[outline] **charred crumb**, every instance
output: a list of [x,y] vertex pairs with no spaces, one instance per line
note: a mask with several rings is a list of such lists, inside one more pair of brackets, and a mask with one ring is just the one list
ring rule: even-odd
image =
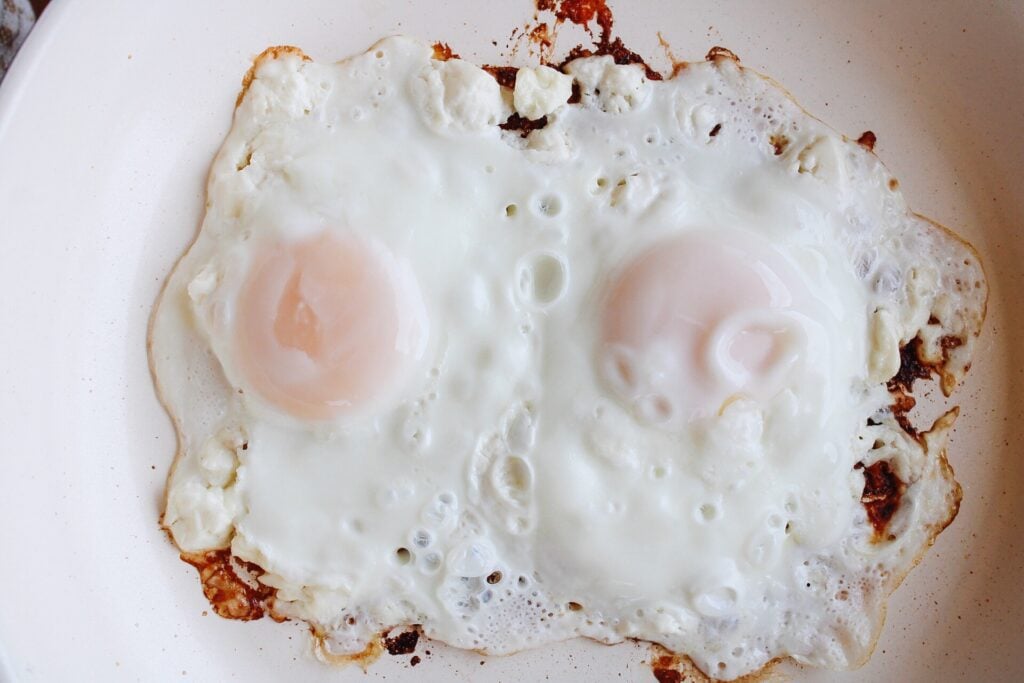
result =
[[437,42],[433,44],[433,59],[440,61],[447,61],[453,59],[460,59],[459,55],[455,53],[447,43],[441,42]]
[[534,43],[540,46],[542,51],[552,47],[553,41],[547,23],[541,22],[530,31],[528,35],[529,39]]
[[539,11],[552,11],[559,22],[569,21],[589,29],[588,24],[592,21],[596,20],[601,29],[602,33],[610,33],[613,20],[611,11],[607,6],[605,0],[536,0],[536,6]]
[[865,508],[868,518],[874,529],[873,541],[878,542],[884,539],[893,540],[892,535],[886,536],[886,530],[890,521],[898,509],[902,496],[906,489],[906,485],[893,470],[890,461],[882,460],[866,467],[863,462],[856,463],[855,468],[863,471],[865,481],[861,501]]
[[716,125],[711,129],[709,133],[709,137],[713,138],[717,136],[720,132],[722,128],[722,123],[716,123]]
[[894,395],[894,401],[891,407],[891,411],[894,418],[903,431],[913,438],[918,438],[918,431],[914,425],[910,422],[909,415],[910,411],[916,406],[916,398],[902,393]]
[[273,598],[277,594],[275,589],[259,583],[258,578],[264,572],[257,565],[233,558],[230,549],[222,549],[201,553],[182,553],[180,558],[196,568],[199,572],[204,594],[216,613],[221,617],[243,621],[259,619],[265,615]]
[[518,131],[521,137],[526,137],[534,130],[542,129],[547,125],[548,121],[546,116],[535,120],[526,119],[517,113],[513,113],[505,122],[499,125],[502,130],[511,131]]
[[497,81],[500,86],[514,90],[518,71],[518,67],[508,66],[498,66],[486,65],[481,67],[492,76]]
[[787,136],[780,134],[774,134],[770,136],[769,141],[773,149],[775,155],[779,156],[783,154],[787,148],[790,142]]
[[572,92],[568,101],[569,104],[577,104],[582,100],[582,96],[580,88],[578,83],[574,80],[572,84]]
[[494,571],[486,578],[486,582],[491,585],[497,584],[501,581],[503,577],[502,572],[498,571]]
[[877,141],[877,136],[871,131],[869,130],[862,133],[856,141],[860,145],[869,151],[873,151]]
[[671,655],[662,655],[655,658],[652,662],[652,672],[654,676],[659,683],[682,683],[683,679],[682,673],[677,669],[678,665],[677,658]]
[[414,667],[418,665],[421,661],[420,657],[414,655],[410,660],[410,665]]
[[393,637],[386,635],[383,636],[384,645],[388,653],[393,656],[410,654],[414,652],[420,635],[418,625]]

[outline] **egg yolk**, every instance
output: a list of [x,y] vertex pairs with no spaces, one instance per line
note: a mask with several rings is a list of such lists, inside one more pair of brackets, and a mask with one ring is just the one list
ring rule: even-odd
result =
[[644,417],[654,422],[691,419],[719,412],[725,402],[740,395],[766,397],[778,389],[788,369],[798,361],[806,344],[803,317],[794,307],[794,295],[804,288],[790,266],[771,249],[706,233],[691,233],[659,244],[632,259],[614,280],[604,301],[600,355],[604,374],[615,390]]
[[408,265],[380,245],[349,237],[324,233],[305,241],[277,244],[264,250],[249,272],[239,297],[234,334],[244,380],[264,399],[297,418],[327,419],[359,410],[393,391],[424,351],[427,334],[427,318],[414,275]]

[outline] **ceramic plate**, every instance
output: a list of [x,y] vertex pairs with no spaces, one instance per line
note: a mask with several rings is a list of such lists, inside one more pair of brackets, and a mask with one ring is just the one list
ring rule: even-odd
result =
[[[89,680],[405,680],[556,681],[653,680],[642,644],[608,647],[577,641],[505,658],[487,658],[426,644],[433,654],[412,670],[407,657],[384,657],[365,675],[357,668],[333,670],[313,660],[306,631],[297,624],[232,623],[211,614],[193,569],[182,562],[157,523],[165,475],[174,453],[175,435],[154,394],[144,350],[147,318],[164,277],[199,228],[207,167],[229,125],[240,79],[254,55],[270,44],[295,44],[322,61],[359,52],[385,33],[446,40],[462,56],[477,62],[500,60],[512,29],[532,19],[531,1],[410,3],[372,0],[312,0],[308,2],[93,2],[58,0],[46,11],[0,90],[0,678],[29,681]],[[616,30],[631,47],[665,67],[658,30],[680,58],[700,59],[713,44],[731,48],[750,66],[779,80],[811,112],[853,138],[868,128],[878,134],[877,152],[895,173],[913,208],[959,230],[983,255],[991,283],[990,311],[974,368],[958,396],[963,407],[949,453],[965,492],[960,515],[893,598],[877,651],[866,668],[845,674],[787,669],[796,681],[1007,681],[1024,679],[1024,538],[1024,463],[1016,431],[1024,416],[1022,349],[1024,266],[1024,4],[917,1],[837,3],[800,2],[744,3],[621,0],[616,7]]]

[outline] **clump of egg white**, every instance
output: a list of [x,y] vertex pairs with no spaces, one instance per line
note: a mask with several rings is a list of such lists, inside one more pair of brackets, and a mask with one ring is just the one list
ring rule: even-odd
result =
[[[343,63],[319,64],[285,52],[259,63],[210,175],[208,209],[200,236],[172,275],[154,320],[152,357],[158,381],[182,442],[170,480],[164,523],[185,552],[224,547],[267,571],[259,580],[277,589],[274,612],[314,623],[330,653],[356,653],[391,626],[420,623],[426,635],[460,647],[502,654],[580,635],[611,643],[638,637],[687,655],[712,678],[735,679],[780,656],[835,669],[856,666],[869,654],[880,627],[885,597],[951,517],[960,493],[942,456],[950,418],[919,440],[906,435],[891,415],[884,382],[899,369],[899,346],[920,336],[925,357],[944,361],[949,390],[966,370],[986,295],[977,259],[962,243],[910,213],[886,170],[874,156],[805,115],[781,90],[724,58],[689,66],[668,82],[650,82],[641,67],[598,56],[520,72],[513,92],[467,61],[438,61],[424,44],[394,37]],[[260,240],[295,239],[332,230],[349,231],[388,250],[414,273],[431,324],[424,352],[377,404],[330,420],[299,420],[252,390],[233,351],[232,321]],[[821,361],[781,373],[762,394],[727,391],[709,407],[671,381],[675,359],[602,344],[601,309],[611,284],[632,258],[698,228],[733,249],[759,249],[793,269],[793,287],[814,292],[786,344]],[[908,485],[903,502],[880,543],[859,502],[864,478],[852,465],[885,459]],[[498,128],[513,112],[549,123],[525,136]],[[950,353],[941,343],[948,334],[964,341]],[[575,82],[581,103],[566,105]]]

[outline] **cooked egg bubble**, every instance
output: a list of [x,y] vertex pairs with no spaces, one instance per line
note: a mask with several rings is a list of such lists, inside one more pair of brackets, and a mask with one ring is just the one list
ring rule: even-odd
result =
[[[710,676],[735,679],[780,656],[841,669],[868,655],[881,620],[884,596],[948,517],[957,489],[940,457],[944,431],[910,439],[893,420],[884,383],[899,366],[899,347],[920,333],[933,354],[943,333],[973,339],[985,296],[976,261],[961,243],[910,213],[876,158],[804,114],[774,86],[725,59],[690,66],[666,82],[650,82],[642,67],[597,57],[523,71],[513,92],[467,61],[435,61],[428,45],[393,37],[341,64],[319,64],[286,49],[260,59],[210,174],[208,208],[200,234],[171,276],[152,323],[152,357],[158,385],[180,432],[180,452],[170,478],[164,523],[185,552],[222,548],[266,571],[259,580],[276,589],[275,614],[311,621],[332,652],[359,652],[384,629],[409,623],[454,646],[502,654],[582,634],[608,643],[639,637],[685,654]],[[876,541],[861,501],[866,465],[883,457],[896,464],[907,491],[884,543]],[[525,136],[499,127],[513,112],[548,123]],[[950,368],[964,368],[969,350],[956,348]],[[978,286],[950,290],[952,278]]]

